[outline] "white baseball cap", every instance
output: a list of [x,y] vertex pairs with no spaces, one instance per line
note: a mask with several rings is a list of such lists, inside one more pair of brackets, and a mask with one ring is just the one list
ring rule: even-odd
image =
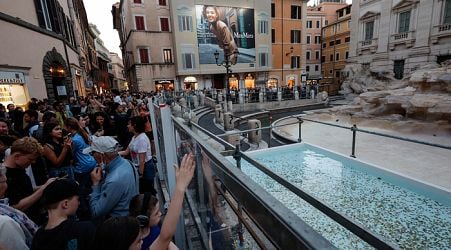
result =
[[92,136],[92,141],[91,146],[84,149],[83,151],[84,155],[92,152],[107,153],[117,152],[119,147],[119,144],[117,140],[110,136],[102,136],[98,137],[94,136],[93,138]]

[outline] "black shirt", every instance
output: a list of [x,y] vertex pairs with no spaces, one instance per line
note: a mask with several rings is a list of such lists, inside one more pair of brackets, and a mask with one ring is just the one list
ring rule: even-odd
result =
[[7,181],[8,187],[6,191],[6,197],[9,198],[9,203],[11,206],[17,204],[22,199],[29,196],[33,193],[33,189],[31,181],[29,177],[26,173],[25,169],[21,168],[11,168],[7,167],[6,177],[7,175]]
[[52,229],[46,230],[44,226],[39,229],[36,233],[33,239],[31,249],[34,250],[47,250],[72,249],[81,250],[90,248],[91,242],[94,237],[95,233],[95,227],[93,223],[88,221],[80,222],[75,222],[70,220],[66,220],[56,227]]

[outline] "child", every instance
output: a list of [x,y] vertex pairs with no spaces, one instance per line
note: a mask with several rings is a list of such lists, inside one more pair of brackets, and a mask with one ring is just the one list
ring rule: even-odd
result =
[[33,240],[31,249],[76,249],[80,250],[85,249],[89,249],[95,230],[95,226],[90,221],[82,222],[76,222],[67,218],[76,214],[79,204],[79,196],[78,198],[79,186],[75,181],[63,178],[64,179],[57,179],[46,187],[43,192],[43,200],[48,212],[48,222],[38,230]]

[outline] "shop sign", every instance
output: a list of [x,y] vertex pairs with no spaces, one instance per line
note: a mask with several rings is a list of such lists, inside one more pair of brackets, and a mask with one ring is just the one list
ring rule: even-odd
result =
[[62,86],[57,86],[57,94],[60,96],[65,96],[67,95],[66,88],[64,85]]
[[25,78],[24,73],[20,72],[2,71],[0,71],[0,84],[12,84],[25,83]]

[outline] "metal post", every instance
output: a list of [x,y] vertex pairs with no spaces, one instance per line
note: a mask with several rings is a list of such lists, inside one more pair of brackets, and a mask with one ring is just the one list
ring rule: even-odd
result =
[[240,148],[240,144],[237,144],[235,147],[235,151],[233,155],[233,157],[236,161],[237,168],[241,170],[241,163]]
[[353,136],[352,141],[352,151],[350,157],[356,158],[355,153],[355,144],[356,138],[357,126],[355,124],[351,127],[351,131],[353,132],[352,138]]
[[271,140],[272,126],[271,128],[272,122],[272,117],[270,113],[268,113],[269,117],[268,116],[269,120],[269,128],[268,143],[268,148],[272,147],[271,146]]
[[303,121],[301,117],[297,117],[297,118],[299,122],[299,132],[298,139],[298,143],[302,142],[302,135],[301,137],[302,133],[302,125]]

